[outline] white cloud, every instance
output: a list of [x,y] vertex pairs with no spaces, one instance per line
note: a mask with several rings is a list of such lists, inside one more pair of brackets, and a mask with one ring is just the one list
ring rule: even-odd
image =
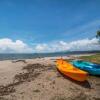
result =
[[28,48],[28,45],[24,43],[24,42],[20,40],[16,40],[15,42],[8,38],[2,38],[4,39],[0,39],[0,53],[6,53],[4,52],[9,53],[19,53],[32,52],[32,50],[29,46]]
[[82,50],[100,50],[100,45],[98,45],[98,39],[95,38],[91,39],[86,38],[86,39],[69,42],[61,41],[56,42],[52,42],[48,44],[44,43],[38,44],[35,45],[30,47],[29,45],[20,40],[18,40],[14,41],[8,38],[2,38],[4,39],[0,39],[0,53],[25,53],[40,52],[50,52],[63,51],[67,51]]
[[38,52],[45,52],[43,51],[48,50],[48,48],[49,48],[47,44],[37,44],[35,48],[35,51]]
[[70,49],[75,50],[100,50],[100,46],[98,44],[98,39],[95,38],[91,39],[90,39],[86,38],[88,39],[78,40],[70,43],[71,46]]
[[98,39],[95,38],[91,39],[86,38],[86,39],[74,41],[71,42],[59,41],[55,43],[51,43],[47,44],[43,45],[45,44],[37,44],[36,49],[37,50],[40,52],[48,52],[63,51],[71,51],[78,50],[76,51],[81,50],[81,51],[88,50],[100,50],[100,45],[98,45]]

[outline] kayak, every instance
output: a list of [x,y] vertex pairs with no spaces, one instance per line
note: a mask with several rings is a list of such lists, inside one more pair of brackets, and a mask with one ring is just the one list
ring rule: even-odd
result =
[[88,73],[79,69],[75,67],[71,64],[70,63],[65,61],[62,59],[58,59],[56,62],[57,68],[60,72],[66,76],[70,77],[72,79],[79,81],[83,81],[87,80],[88,74]]
[[75,67],[88,72],[89,74],[94,75],[100,75],[100,64],[96,64],[85,61],[74,61],[72,62]]

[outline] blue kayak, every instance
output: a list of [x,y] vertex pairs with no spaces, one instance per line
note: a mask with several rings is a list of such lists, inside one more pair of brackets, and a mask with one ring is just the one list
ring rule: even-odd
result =
[[84,61],[73,61],[72,64],[76,67],[80,69],[88,72],[89,74],[94,75],[100,75],[100,64],[96,64]]

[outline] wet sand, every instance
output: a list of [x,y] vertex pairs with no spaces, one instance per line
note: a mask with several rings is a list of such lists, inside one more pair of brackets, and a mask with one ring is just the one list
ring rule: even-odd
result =
[[[13,60],[0,61],[0,100],[100,100],[100,76],[89,76],[88,80],[87,81],[82,83],[74,81],[64,76],[57,71],[55,64],[55,60],[60,57],[48,57],[44,58],[31,59],[21,60]],[[64,57],[64,59],[70,59],[74,57],[72,57]]]

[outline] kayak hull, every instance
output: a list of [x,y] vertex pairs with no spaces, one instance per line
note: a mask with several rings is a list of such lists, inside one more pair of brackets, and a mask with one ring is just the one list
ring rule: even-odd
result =
[[88,73],[79,69],[74,67],[74,66],[67,62],[63,60],[59,59],[56,61],[57,68],[60,72],[66,76],[67,76],[72,79],[74,80],[81,81],[81,82],[87,80],[88,74]]
[[100,75],[100,65],[98,64],[94,64],[89,62],[83,61],[74,61],[72,62],[75,67],[88,72],[89,74],[94,75]]

